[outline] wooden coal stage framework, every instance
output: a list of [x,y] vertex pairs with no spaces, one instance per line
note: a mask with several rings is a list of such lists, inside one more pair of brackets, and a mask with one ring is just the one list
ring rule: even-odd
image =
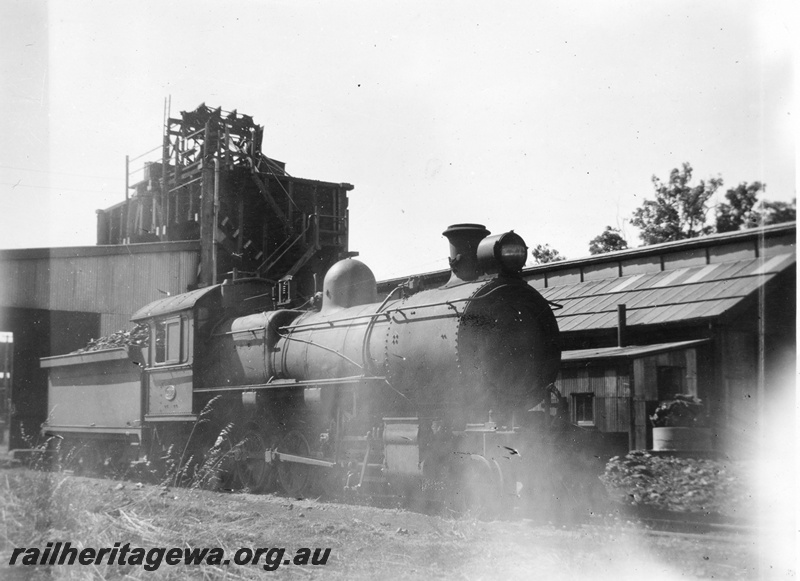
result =
[[226,278],[257,277],[273,281],[284,280],[281,291],[284,305],[296,297],[308,298],[313,292],[315,277],[321,277],[330,265],[348,255],[348,192],[354,187],[349,184],[325,182],[294,177],[287,173],[284,163],[262,154],[263,129],[247,115],[210,108],[202,104],[192,112],[182,112],[179,119],[165,114],[163,145],[134,158],[126,158],[126,200],[116,206],[98,212],[98,244],[125,244],[146,242],[200,240],[200,264],[197,286],[215,284]]

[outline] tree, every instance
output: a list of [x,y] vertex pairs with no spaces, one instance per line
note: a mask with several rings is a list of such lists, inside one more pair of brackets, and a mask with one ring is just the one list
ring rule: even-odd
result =
[[689,163],[683,163],[681,171],[676,168],[671,171],[668,182],[664,183],[656,175],[651,178],[655,189],[655,200],[646,200],[640,208],[636,209],[631,223],[641,230],[640,237],[645,245],[697,237],[711,232],[713,228],[706,225],[706,215],[708,211],[708,201],[723,183],[722,178],[710,178],[708,182],[701,180],[697,186],[690,185],[693,169]]
[[594,255],[621,250],[628,249],[628,242],[622,237],[619,229],[612,228],[611,226],[606,226],[605,230],[599,235],[590,241],[589,246],[589,250],[590,254]]
[[536,264],[542,264],[566,260],[566,257],[562,256],[556,249],[551,248],[548,244],[543,245],[539,244],[531,250],[532,255]]
[[755,208],[759,192],[763,191],[764,185],[757,181],[750,184],[743,182],[733,189],[728,189],[725,195],[727,202],[719,204],[716,213],[716,232],[728,232],[758,226],[760,221],[760,213]]
[[757,195],[766,188],[763,183],[757,182],[749,184],[743,182],[734,189],[729,189],[726,193],[727,203],[723,203],[718,206],[716,223],[718,232],[736,231],[745,228],[781,223],[796,220],[796,198],[789,203],[785,202],[764,200],[758,204]]
[[761,209],[763,216],[763,224],[768,225],[792,221],[796,221],[796,198],[793,198],[791,203],[777,201],[773,202],[765,200],[762,204]]

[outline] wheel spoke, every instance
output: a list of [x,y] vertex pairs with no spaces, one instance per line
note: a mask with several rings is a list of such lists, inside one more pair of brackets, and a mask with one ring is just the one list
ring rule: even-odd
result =
[[241,484],[254,492],[259,491],[267,487],[271,479],[272,470],[265,460],[265,453],[268,447],[267,443],[269,439],[264,433],[255,426],[249,426],[243,438],[237,445],[236,462],[236,472]]
[[[311,479],[311,471],[308,465],[291,462],[281,462],[278,466],[278,476],[282,487],[287,494],[294,496],[301,496],[307,487]],[[301,456],[310,456],[310,448],[304,435],[300,432],[296,430],[292,430],[285,435],[278,449],[279,452]]]

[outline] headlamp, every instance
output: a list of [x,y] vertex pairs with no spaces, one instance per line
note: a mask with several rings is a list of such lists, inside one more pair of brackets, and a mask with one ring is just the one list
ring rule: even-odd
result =
[[500,273],[507,274],[515,274],[521,272],[527,260],[527,247],[523,239],[512,231],[505,233],[486,237],[479,243],[477,251],[479,269],[486,274]]

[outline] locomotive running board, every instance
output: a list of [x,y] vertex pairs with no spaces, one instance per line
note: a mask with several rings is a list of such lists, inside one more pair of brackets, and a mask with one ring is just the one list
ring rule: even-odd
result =
[[330,468],[337,466],[336,462],[330,462],[313,458],[277,452],[275,451],[267,450],[265,453],[265,462],[269,464],[275,461],[288,462]]

